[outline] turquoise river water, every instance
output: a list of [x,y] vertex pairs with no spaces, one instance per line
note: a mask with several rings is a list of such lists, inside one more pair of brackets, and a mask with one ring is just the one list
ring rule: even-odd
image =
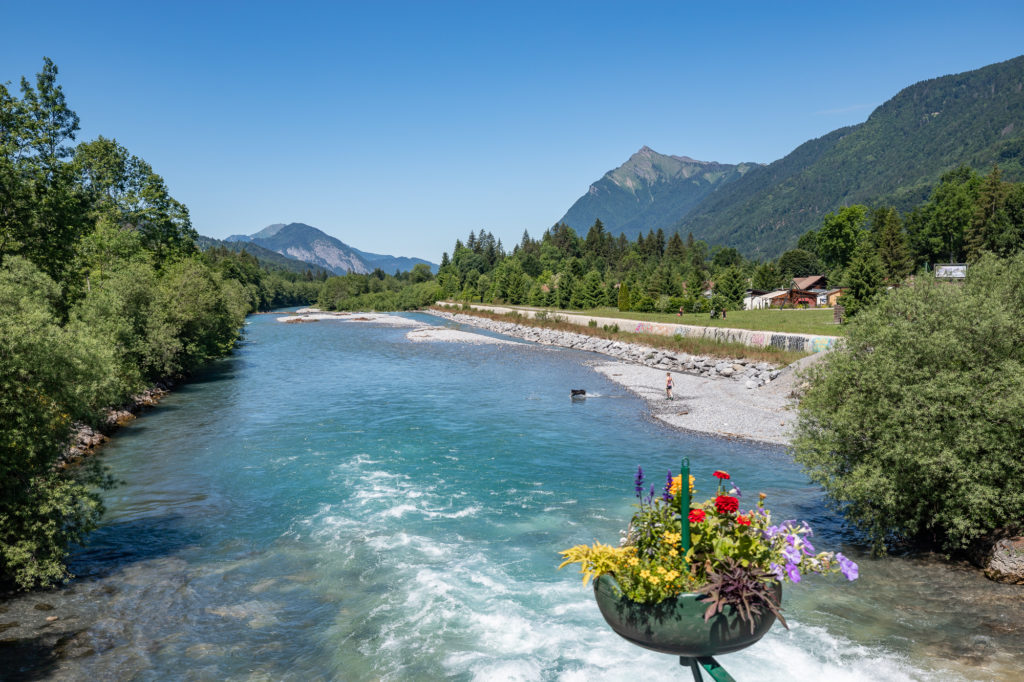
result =
[[[588,367],[599,356],[521,343],[502,345],[409,342],[404,328],[359,322],[278,323],[272,315],[251,316],[239,350],[121,431],[101,454],[122,485],[109,493],[106,523],[72,559],[77,579],[65,588],[11,598],[2,604],[4,679],[149,680],[686,680],[675,658],[638,649],[608,630],[575,569],[556,571],[559,549],[596,540],[615,543],[632,510],[632,480],[638,463],[658,482],[687,455],[701,488],[710,489],[713,469],[729,470],[751,501],[762,490],[777,519],[806,518],[815,528],[817,546],[842,550],[861,563],[861,580],[851,584],[838,575],[787,588],[783,603],[791,629],[777,625],[761,643],[720,660],[738,680],[881,680],[1020,679],[1024,660],[1023,588],[991,584],[973,570],[926,559],[869,559],[823,502],[822,495],[781,450],[682,434],[649,419],[644,404]],[[66,633],[54,648],[43,645],[50,612]],[[581,387],[598,396],[573,404],[568,389]],[[37,640],[11,637],[30,623]],[[409,315],[436,325],[436,317]]]

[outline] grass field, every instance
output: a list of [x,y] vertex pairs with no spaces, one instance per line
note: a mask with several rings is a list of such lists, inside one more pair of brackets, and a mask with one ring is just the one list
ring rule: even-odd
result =
[[[708,313],[683,315],[656,313],[622,312],[615,308],[595,308],[587,310],[572,310],[548,309],[551,314],[568,314],[588,315],[613,318],[712,327],[728,327],[747,330],[834,336],[843,336],[846,332],[844,326],[833,323],[833,312],[831,308],[811,309],[771,309],[728,312],[726,319],[711,319]],[[524,306],[503,306],[505,307],[538,310]]]

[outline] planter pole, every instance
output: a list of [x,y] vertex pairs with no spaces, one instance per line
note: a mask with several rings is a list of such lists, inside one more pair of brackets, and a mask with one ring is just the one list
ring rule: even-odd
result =
[[691,669],[695,682],[703,682],[701,668],[707,671],[711,678],[717,682],[735,682],[734,678],[711,656],[695,658],[680,657],[680,665]]
[[690,505],[689,469],[690,463],[688,457],[683,457],[681,463],[680,513],[681,523],[681,548],[683,555],[683,560],[684,566],[689,566],[685,557],[691,546],[689,515]]
[[[681,547],[684,565],[689,566],[685,557],[691,546],[689,514],[691,498],[689,482],[689,458],[683,457],[681,463],[680,517],[681,523]],[[691,658],[680,656],[680,666],[690,668],[695,682],[703,682],[702,668],[717,682],[736,682],[713,657],[708,656]]]

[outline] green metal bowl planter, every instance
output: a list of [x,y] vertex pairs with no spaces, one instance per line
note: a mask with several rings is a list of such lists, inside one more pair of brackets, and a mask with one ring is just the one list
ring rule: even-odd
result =
[[704,670],[719,682],[730,682],[734,680],[713,657],[747,648],[765,636],[777,619],[785,626],[780,610],[783,581],[800,582],[802,573],[842,573],[850,580],[857,578],[857,565],[839,553],[816,552],[809,539],[813,532],[807,524],[789,520],[774,526],[762,493],[755,509],[739,511],[740,490],[725,471],[715,471],[718,495],[702,503],[691,504],[693,478],[689,474],[689,459],[683,458],[679,477],[668,474],[662,498],[655,498],[654,485],[646,495],[643,469],[638,469],[635,485],[639,504],[622,545],[615,547],[597,542],[564,550],[562,566],[580,562],[584,585],[593,578],[595,597],[603,618],[614,631],[629,642],[653,651],[680,656],[680,664],[691,669],[695,681],[701,682]]
[[[776,619],[775,615],[767,609],[758,614],[753,625],[743,620],[734,607],[728,606],[705,622],[707,596],[694,593],[684,593],[654,604],[647,604],[634,601],[625,596],[612,574],[603,574],[594,581],[594,591],[598,606],[606,622],[617,634],[634,644],[657,652],[689,658],[701,658],[736,652],[755,643],[769,631]],[[782,584],[774,583],[776,603],[781,602]]]

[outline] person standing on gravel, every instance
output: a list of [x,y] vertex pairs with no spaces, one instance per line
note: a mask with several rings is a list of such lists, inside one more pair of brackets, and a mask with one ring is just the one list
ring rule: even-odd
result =
[[666,396],[668,400],[673,400],[672,392],[673,386],[673,379],[670,372],[666,372]]

